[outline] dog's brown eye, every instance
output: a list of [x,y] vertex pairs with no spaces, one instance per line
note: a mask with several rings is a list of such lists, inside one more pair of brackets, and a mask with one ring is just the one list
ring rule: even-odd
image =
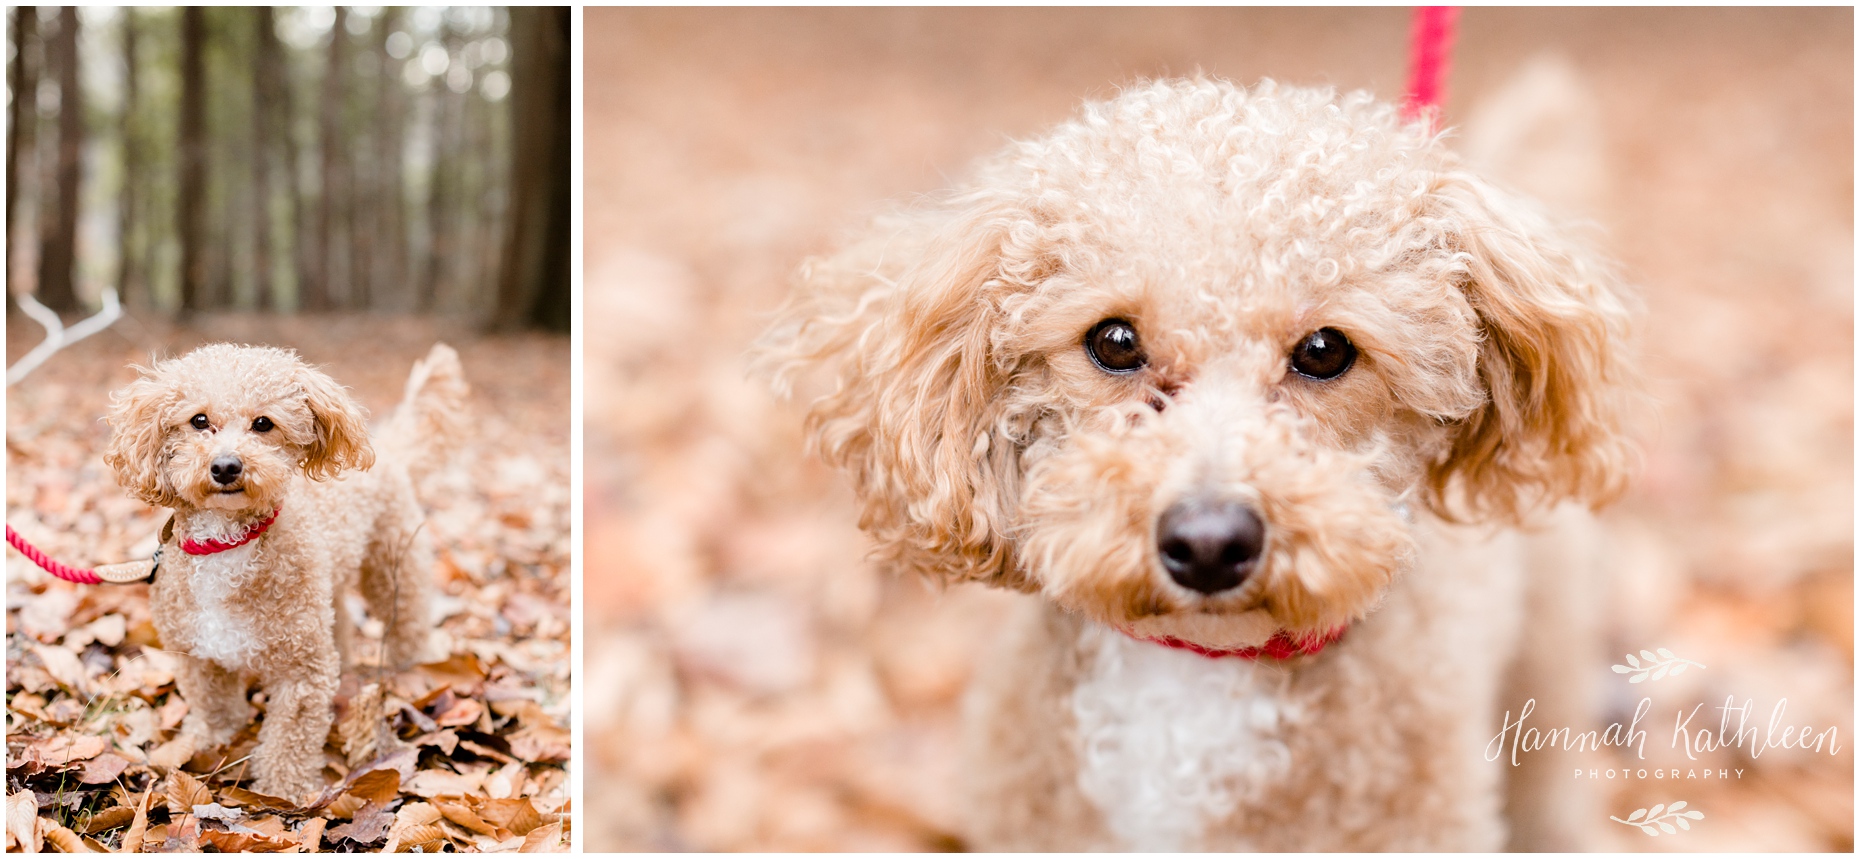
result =
[[251,426],[252,430],[259,433],[269,432],[273,427],[273,423],[268,417],[260,416],[254,420]]
[[1097,324],[1085,337],[1086,350],[1092,359],[1100,368],[1113,373],[1128,373],[1142,368],[1146,363],[1135,328],[1130,322],[1122,319],[1107,319]]
[[1294,349],[1291,356],[1291,366],[1296,372],[1313,379],[1326,380],[1338,377],[1350,368],[1357,355],[1357,351],[1344,334],[1332,328],[1323,328],[1306,336]]
[[209,428],[210,424],[209,418],[203,414],[196,414],[190,421],[191,426],[198,430],[205,430]]

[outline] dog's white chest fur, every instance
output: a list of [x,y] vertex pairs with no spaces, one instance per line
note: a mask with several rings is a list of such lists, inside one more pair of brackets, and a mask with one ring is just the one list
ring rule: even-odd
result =
[[[247,619],[240,616],[228,605],[231,596],[248,583],[258,542],[254,541],[222,552],[192,557],[191,591],[199,611],[193,619],[194,627],[189,652],[195,657],[212,661],[235,671],[244,668],[256,653],[258,642]],[[222,534],[208,532],[195,539],[224,538]]]
[[1071,704],[1078,731],[1079,787],[1110,829],[1130,849],[1152,851],[1203,850],[1200,840],[1209,826],[1232,814],[1243,800],[1259,795],[1287,772],[1291,756],[1281,737],[1284,728],[1301,717],[1301,708],[1282,694],[1283,676],[1276,670],[1242,659],[1214,659],[1133,639],[1093,623],[1084,632],[1087,672],[1072,693]]

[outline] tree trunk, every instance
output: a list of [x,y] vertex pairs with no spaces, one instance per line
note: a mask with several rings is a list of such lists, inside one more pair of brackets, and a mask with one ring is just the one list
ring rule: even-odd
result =
[[[283,162],[281,172],[289,204],[288,211],[289,223],[284,231],[291,241],[292,280],[295,290],[295,307],[304,307],[317,262],[313,257],[314,244],[309,234],[311,229],[300,176],[301,154],[295,127],[295,98],[286,64],[287,55],[277,37],[275,28],[265,28],[258,33],[260,54],[271,58],[267,63],[276,100],[271,117],[275,123],[273,136],[282,143]],[[274,309],[282,311],[287,309],[282,290],[273,288]]]
[[205,135],[204,24],[202,7],[183,7],[181,23],[181,99],[177,147],[179,164],[177,221],[181,255],[180,288],[180,315],[184,318],[202,309],[207,275],[204,248]]
[[379,64],[375,107],[376,183],[372,207],[378,228],[376,257],[371,262],[372,281],[379,287],[371,292],[377,305],[387,303],[385,291],[393,290],[392,304],[403,307],[408,304],[407,263],[403,163],[405,105],[401,80],[403,63],[393,58],[387,50],[388,37],[400,23],[402,9],[389,6],[377,19],[374,45]]
[[137,13],[134,8],[126,7],[121,10],[122,46],[125,69],[123,101],[120,118],[119,133],[124,168],[119,203],[118,226],[119,259],[116,288],[120,298],[126,303],[143,306],[144,280],[137,247],[139,193],[144,169],[144,154],[139,137],[136,113],[139,96],[139,61]]
[[59,29],[49,52],[55,61],[60,93],[58,157],[56,171],[56,199],[51,208],[50,229],[44,232],[36,294],[39,301],[54,311],[69,312],[79,310],[74,282],[77,218],[80,205],[84,124],[84,99],[79,77],[77,39],[79,23],[75,7],[61,7]]
[[[5,170],[5,274],[10,296],[14,272],[14,250],[18,238],[15,233],[22,175],[19,166],[23,153],[36,152],[35,139],[37,114],[36,97],[38,86],[38,65],[29,60],[31,49],[37,40],[37,6],[15,6],[12,32],[15,55],[10,71],[10,87],[14,97],[10,109]],[[26,164],[30,165],[37,159],[27,156]]]
[[[462,103],[460,97],[446,86],[442,77],[434,80],[434,154],[428,201],[428,228],[429,240],[426,263],[417,298],[417,310],[424,312],[437,308],[442,290],[449,292],[456,273],[455,256],[459,137],[461,133]],[[439,38],[452,62],[458,62],[457,32],[443,18]]]
[[277,309],[280,305],[273,273],[273,224],[271,216],[273,155],[275,145],[271,139],[274,121],[273,114],[278,108],[280,86],[273,11],[270,6],[255,7],[253,111],[253,184],[252,193],[253,267],[255,302],[258,307]]
[[571,108],[569,63],[570,11],[564,7],[511,7],[511,101],[513,140],[510,180],[511,198],[496,307],[487,324],[492,330],[534,326],[567,332],[570,319],[570,210],[571,194],[569,121]]
[[306,296],[306,308],[324,312],[337,306],[337,295],[346,295],[352,282],[348,264],[349,248],[337,238],[345,233],[348,219],[347,142],[343,121],[347,90],[348,66],[346,8],[338,5],[330,35],[330,45],[323,83],[319,144],[322,168],[322,190],[319,208],[314,264],[318,273],[311,280]]

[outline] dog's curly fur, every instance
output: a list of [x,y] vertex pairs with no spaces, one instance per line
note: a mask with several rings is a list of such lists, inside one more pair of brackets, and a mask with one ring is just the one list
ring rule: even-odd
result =
[[[985,667],[972,698],[972,837],[993,850],[1120,847],[1229,849],[1492,848],[1501,845],[1499,769],[1481,757],[1532,562],[1530,540],[1488,526],[1519,525],[1567,500],[1600,504],[1621,492],[1634,455],[1623,428],[1637,383],[1627,351],[1632,307],[1610,271],[1534,207],[1467,171],[1434,134],[1366,94],[1192,78],[1139,85],[984,163],[968,186],[880,219],[861,241],[804,267],[795,295],[760,346],[782,389],[813,366],[837,371],[837,388],[812,404],[807,427],[824,459],[850,472],[881,562],[943,581],[980,581],[1043,597]],[[1158,516],[1188,497],[1233,498],[1256,509],[1267,530],[1263,555],[1244,586],[1209,595],[1176,584],[1157,559]],[[1259,645],[1276,632],[1318,633],[1353,623],[1343,640],[1322,653],[1281,662],[1207,658],[1118,635],[1170,636],[1215,649]],[[1346,373],[1323,382],[1291,371],[1288,357],[1303,337],[1326,327],[1346,333],[1359,355]],[[1109,318],[1131,322],[1148,361],[1135,373],[1109,374],[1087,357],[1086,332]]]
[[[431,628],[427,616],[433,553],[415,490],[416,477],[441,462],[457,436],[467,389],[456,352],[440,343],[413,369],[404,401],[376,446],[371,444],[364,411],[337,382],[286,350],[216,343],[141,370],[141,377],[114,395],[108,422],[114,430],[105,460],[132,495],[175,513],[150,596],[153,619],[164,648],[182,654],[176,685],[189,706],[182,736],[200,748],[225,743],[250,720],[246,691],[254,679],[268,696],[253,762],[258,792],[299,800],[322,788],[323,746],[332,719],[331,704],[348,657],[351,620],[340,600],[358,584],[372,614],[386,625],[386,660],[403,667],[419,657]],[[278,517],[258,539],[226,552],[195,556],[182,551],[180,541],[236,537],[275,511]],[[221,484],[209,473],[216,458],[237,457],[243,468],[235,482]]]

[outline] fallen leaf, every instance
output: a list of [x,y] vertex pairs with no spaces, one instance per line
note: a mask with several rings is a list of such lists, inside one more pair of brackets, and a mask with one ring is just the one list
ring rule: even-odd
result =
[[83,841],[79,835],[70,829],[51,821],[45,821],[47,825],[43,834],[45,840],[62,853],[86,853],[93,852]]
[[389,827],[395,822],[395,816],[387,811],[374,810],[361,812],[351,822],[327,829],[328,838],[355,841],[362,844],[372,844],[382,840],[386,837]]
[[322,818],[309,818],[299,832],[300,849],[305,852],[317,852],[320,846],[323,832],[327,822]]
[[483,819],[461,802],[450,802],[436,799],[433,804],[441,813],[445,819],[457,824],[472,832],[484,835],[497,836],[500,831],[499,827]]
[[401,786],[401,777],[399,771],[392,769],[378,769],[369,771],[360,776],[346,788],[345,793],[375,804],[384,805],[396,796]]
[[483,780],[441,770],[424,770],[417,773],[405,786],[405,792],[428,798],[439,796],[453,796],[474,793],[483,787]]
[[534,829],[543,823],[542,817],[528,798],[518,798],[516,799],[487,799],[478,801],[474,810],[478,816],[491,823],[518,835],[527,835]]
[[264,833],[244,831],[227,831],[208,829],[200,831],[199,841],[202,845],[211,847],[220,852],[280,852],[297,848],[297,843],[289,839],[269,835]]
[[288,799],[262,794],[235,785],[223,788],[220,792],[223,802],[231,802],[239,805],[276,811],[296,811],[300,806]]
[[563,827],[559,821],[533,829],[526,837],[520,851],[525,853],[544,852],[562,852],[566,847],[562,840]]
[[34,644],[31,648],[47,672],[62,686],[81,696],[87,697],[91,692],[88,676],[88,672],[79,656],[75,653],[60,647]]
[[350,766],[354,767],[375,756],[383,728],[384,691],[379,683],[368,683],[357,695],[350,699],[348,707],[337,727],[337,733],[342,751]]
[[151,798],[154,792],[152,784],[149,789],[145,790],[138,802],[131,822],[123,837],[123,851],[133,853],[141,852],[147,832],[148,825],[147,814]]
[[128,766],[130,762],[121,756],[106,752],[84,763],[78,774],[79,781],[86,784],[111,784]]
[[452,701],[445,710],[434,714],[432,720],[435,724],[444,727],[463,727],[477,722],[484,711],[484,706],[477,701],[467,698],[460,698]]
[[235,821],[242,820],[247,816],[243,810],[221,806],[217,803],[195,805],[191,811],[197,817],[208,820],[227,821]]
[[135,816],[135,809],[127,806],[117,805],[98,812],[84,819],[79,827],[82,832],[87,835],[120,827],[132,822]]
[[26,852],[35,853],[42,852],[43,846],[42,840],[39,836],[37,824],[38,805],[36,795],[31,790],[22,790],[7,796],[7,831],[9,839],[24,848]]
[[169,812],[173,815],[187,815],[194,806],[210,804],[213,800],[210,791],[195,777],[183,771],[176,771],[171,774],[167,783],[166,799]]

